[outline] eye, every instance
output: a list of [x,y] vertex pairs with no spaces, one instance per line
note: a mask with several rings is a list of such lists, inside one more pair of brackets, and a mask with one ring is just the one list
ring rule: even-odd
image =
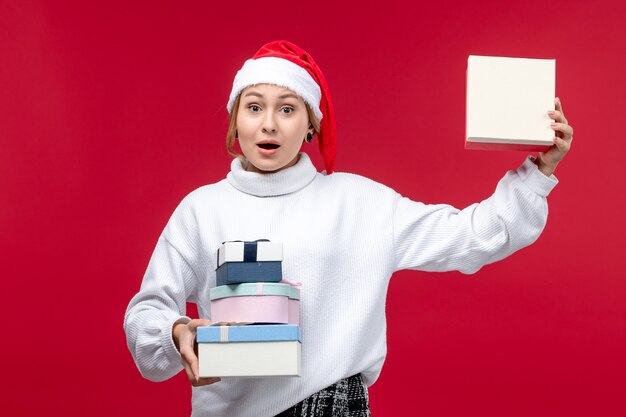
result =
[[248,105],[248,109],[253,112],[260,112],[261,110],[261,108],[257,105],[252,104],[254,105]]
[[288,114],[292,113],[294,110],[293,108],[289,107],[284,107],[280,110],[284,112],[282,113]]

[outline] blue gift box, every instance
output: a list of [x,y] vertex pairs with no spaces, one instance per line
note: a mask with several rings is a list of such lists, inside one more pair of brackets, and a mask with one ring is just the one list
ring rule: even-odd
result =
[[299,326],[291,324],[283,325],[276,324],[274,325],[257,325],[235,326],[202,326],[197,328],[196,338],[198,343],[215,343],[238,342],[258,342],[281,341],[300,341]]
[[280,261],[270,261],[266,262],[226,262],[216,269],[216,280],[217,286],[254,282],[278,282],[282,280],[282,270]]

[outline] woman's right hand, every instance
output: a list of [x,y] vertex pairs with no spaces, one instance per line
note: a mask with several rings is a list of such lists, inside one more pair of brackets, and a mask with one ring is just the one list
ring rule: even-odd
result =
[[213,377],[203,378],[199,377],[196,336],[196,331],[197,327],[210,325],[212,321],[205,319],[194,319],[185,324],[181,323],[174,325],[172,332],[173,340],[177,348],[181,355],[181,361],[184,368],[191,383],[195,387],[209,385],[222,380],[218,377]]

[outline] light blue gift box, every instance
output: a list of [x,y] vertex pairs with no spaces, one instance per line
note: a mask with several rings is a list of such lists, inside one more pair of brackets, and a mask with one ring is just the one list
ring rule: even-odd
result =
[[198,343],[215,343],[238,342],[286,341],[300,341],[299,325],[286,324],[288,325],[256,325],[234,326],[202,326],[197,328],[197,332],[196,339]]

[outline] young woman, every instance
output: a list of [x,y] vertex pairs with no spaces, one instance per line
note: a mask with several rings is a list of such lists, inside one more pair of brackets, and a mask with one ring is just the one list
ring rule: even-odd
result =
[[[228,105],[231,121],[227,139],[227,150],[232,153],[234,140],[239,143],[243,155],[234,159],[225,180],[196,189],[180,203],[160,236],[139,291],[127,308],[124,325],[130,350],[141,373],[150,380],[161,381],[170,378],[184,368],[193,386],[193,416],[274,416],[368,415],[367,387],[376,381],[386,355],[385,300],[389,279],[396,270],[411,269],[473,273],[486,264],[499,260],[535,241],[543,229],[547,215],[546,197],[557,182],[552,172],[569,149],[573,131],[564,117],[559,99],[555,100],[556,111],[548,111],[556,136],[551,149],[535,158],[529,158],[515,171],[507,172],[490,198],[461,210],[445,205],[428,205],[411,201],[383,185],[356,175],[333,172],[335,143],[334,111],[324,76],[308,53],[287,41],[275,41],[264,46],[237,72]],[[302,283],[301,310],[302,369],[300,378],[242,379],[199,378],[194,343],[196,327],[210,324],[209,289],[216,285],[214,266],[217,249],[222,242],[232,240],[254,240],[262,238],[284,243],[283,276]],[[303,142],[311,142],[317,136],[327,173],[318,173],[305,153],[300,153]],[[197,302],[200,319],[192,320],[184,315],[186,302]]]

